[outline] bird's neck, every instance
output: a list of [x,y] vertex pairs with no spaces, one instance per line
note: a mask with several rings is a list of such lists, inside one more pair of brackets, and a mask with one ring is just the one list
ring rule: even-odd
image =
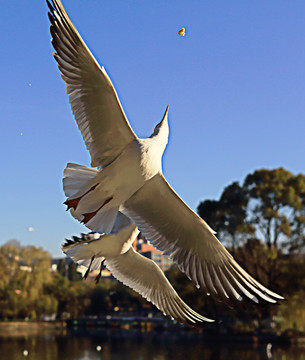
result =
[[169,130],[168,126],[165,126],[168,124],[164,124],[159,130],[158,133],[151,137],[152,146],[154,147],[154,151],[155,151],[160,154],[160,157],[162,157],[168,142]]

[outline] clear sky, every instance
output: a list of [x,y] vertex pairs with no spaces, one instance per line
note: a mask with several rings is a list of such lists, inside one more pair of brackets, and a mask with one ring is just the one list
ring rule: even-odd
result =
[[[149,136],[169,103],[170,140],[164,156],[164,172],[168,181],[183,199],[195,210],[202,199],[218,199],[225,186],[234,181],[242,182],[247,174],[262,167],[271,169],[282,166],[296,174],[304,171],[305,159],[305,0],[257,0],[253,1],[237,0],[156,0],[152,1],[134,0],[63,0],[64,6],[85,41],[99,62],[104,65],[114,84],[132,127],[140,138]],[[42,0],[11,0],[0,2],[1,66],[0,108],[1,112],[0,148],[1,152],[1,195],[0,218],[1,230],[0,245],[14,237],[24,245],[30,244],[41,246],[55,256],[61,256],[60,245],[64,238],[87,230],[65,212],[64,197],[61,185],[63,170],[68,161],[89,165],[90,159],[69,107],[64,85],[52,55],[46,2]],[[188,33],[183,37],[176,33],[183,25]]]

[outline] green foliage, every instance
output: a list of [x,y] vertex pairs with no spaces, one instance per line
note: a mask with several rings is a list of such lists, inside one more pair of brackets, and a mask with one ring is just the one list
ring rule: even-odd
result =
[[249,216],[249,223],[253,224],[263,237],[263,239],[269,248],[273,247],[278,248],[284,245],[290,245],[291,250],[300,250],[304,244],[305,227],[302,221],[305,214],[305,176],[301,174],[296,176],[282,168],[271,170],[263,169],[255,171],[253,174],[249,174],[244,181],[243,188],[248,198],[249,202],[248,210]]
[[247,215],[247,211],[248,199],[244,191],[237,182],[235,182],[225,188],[219,201],[211,200],[207,200],[200,203],[197,209],[199,215],[215,230],[216,230],[223,241],[232,247],[233,253],[241,240],[243,241],[253,234],[255,230],[253,226],[246,221]]
[[[106,313],[112,311],[111,307],[112,303],[111,302],[111,298],[109,290],[106,289],[106,287],[99,284],[99,285],[92,287],[90,293],[90,304],[86,310],[86,313],[92,315],[98,316],[108,314]],[[109,281],[108,279],[104,281]]]
[[0,317],[9,319],[18,318],[35,318],[43,313],[47,314],[56,308],[56,303],[52,296],[44,295],[44,286],[51,282],[51,275],[49,271],[50,267],[50,255],[45,251],[34,246],[21,247],[19,243],[13,243],[9,242],[0,247],[0,260],[2,275],[0,282]]
[[57,272],[64,277],[71,281],[78,281],[82,279],[82,278],[81,274],[77,271],[77,264],[70,259],[63,258],[59,260],[57,266]]
[[77,264],[75,262],[71,261],[68,266],[68,279],[71,281],[78,281],[82,279],[82,278],[81,274],[77,271]]
[[281,329],[284,330],[293,329],[299,331],[305,331],[305,291],[303,288],[301,291],[292,295],[287,297],[287,301],[280,306],[275,317],[281,325]]
[[116,281],[102,278],[98,286],[92,281],[83,281],[80,274],[76,270],[76,265],[72,261],[67,263],[65,259],[60,260],[58,266],[59,271],[54,273],[50,271],[50,255],[41,249],[31,246],[22,247],[18,242],[10,242],[0,247],[0,267],[3,275],[0,279],[0,319],[20,319],[39,320],[42,316],[55,314],[58,319],[74,318],[91,315],[107,315],[115,310],[122,311],[132,311],[139,312],[153,309],[140,295]]
[[63,258],[59,260],[57,267],[57,272],[64,277],[66,277],[67,273],[66,259],[64,258]]
[[242,186],[235,182],[225,188],[219,200],[207,200],[200,203],[197,210],[200,216],[208,222],[214,230],[218,232],[220,239],[232,247],[233,253],[239,245],[255,235],[262,240],[269,248],[281,249],[300,254],[304,252],[305,238],[305,175],[302,174],[296,175],[282,168],[271,170],[265,169],[257,170],[247,176]]

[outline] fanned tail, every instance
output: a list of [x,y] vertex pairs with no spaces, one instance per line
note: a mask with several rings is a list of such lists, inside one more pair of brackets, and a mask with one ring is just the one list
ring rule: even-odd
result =
[[97,176],[98,170],[80,165],[72,163],[68,163],[64,171],[63,185],[63,189],[66,196],[68,200],[76,197],[80,193],[84,193],[88,190],[88,183],[93,180]]
[[112,206],[111,202],[113,197],[106,193],[104,195],[100,188],[99,191],[94,191],[99,184],[97,177],[99,171],[95,169],[72,163],[68,163],[64,171],[63,186],[64,192],[68,199],[64,203],[71,212],[71,215],[79,221],[85,224],[90,230],[102,233],[108,233],[112,230],[119,207],[117,205]]

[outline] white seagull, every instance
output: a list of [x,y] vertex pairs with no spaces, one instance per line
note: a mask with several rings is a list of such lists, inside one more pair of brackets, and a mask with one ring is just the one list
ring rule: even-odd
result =
[[139,233],[138,229],[130,219],[119,212],[115,223],[115,227],[110,234],[91,233],[86,235],[82,234],[81,238],[73,237],[73,240],[67,240],[62,245],[62,250],[78,264],[86,266],[88,269],[84,277],[87,278],[90,269],[100,269],[99,273],[96,278],[96,283],[100,280],[102,269],[104,264],[114,277],[140,294],[146,299],[151,302],[166,315],[179,322],[192,326],[199,325],[205,321],[214,321],[202,316],[194,311],[181,299],[167,279],[161,269],[151,260],[141,255],[134,249],[132,245]]
[[160,250],[170,257],[191,280],[207,294],[230,305],[240,301],[247,297],[257,303],[261,300],[274,303],[283,297],[269,290],[258,282],[242,269],[215,236],[215,232],[193,211],[188,207],[169,185],[162,174],[162,156],[168,141],[169,130],[168,125],[168,107],[161,121],[155,128],[153,133],[147,139],[139,139],[131,128],[109,77],[104,68],[100,67],[69,18],[60,0],[52,0],[52,5],[47,0],[50,10],[49,17],[51,24],[52,43],[55,50],[54,56],[66,85],[72,111],[91,156],[91,168],[69,163],[64,172],[63,186],[67,199],[65,203],[73,216],[94,232],[105,233],[111,232],[119,210],[131,219],[147,239]]

